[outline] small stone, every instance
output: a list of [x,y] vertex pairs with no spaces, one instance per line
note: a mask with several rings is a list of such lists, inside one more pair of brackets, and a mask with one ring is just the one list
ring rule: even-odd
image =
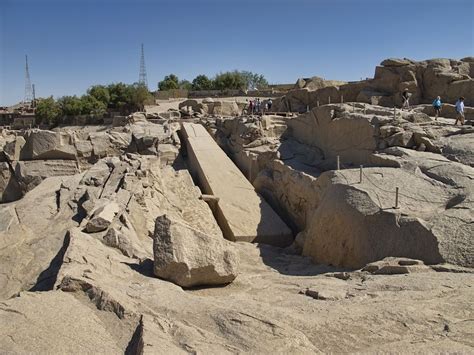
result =
[[88,222],[86,226],[85,231],[89,233],[93,233],[101,231],[106,230],[112,222],[116,215],[120,209],[119,205],[115,202],[111,202],[97,209],[94,213],[92,217]]

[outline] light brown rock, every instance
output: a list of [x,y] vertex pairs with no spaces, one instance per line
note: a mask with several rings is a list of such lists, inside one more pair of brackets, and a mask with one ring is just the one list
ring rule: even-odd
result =
[[26,160],[39,159],[41,160],[52,159],[76,160],[77,151],[72,143],[72,137],[68,133],[62,132],[57,132],[42,130],[30,130],[25,137],[26,142],[21,150],[20,157],[21,160]]
[[154,272],[156,276],[173,282],[184,287],[189,287],[203,285],[217,285],[231,283],[238,275],[238,257],[231,243],[223,239],[208,235],[163,215],[158,217],[156,221],[154,236]]
[[217,220],[227,240],[238,241],[260,242],[280,246],[288,246],[293,242],[292,233],[281,219],[261,196],[256,193],[253,187],[234,164],[218,146],[202,125],[184,123],[183,128],[187,143],[188,159],[192,173],[198,178],[204,193],[213,195],[219,198],[217,210]]
[[53,292],[22,293],[17,297],[4,301],[0,306],[0,334],[2,351],[11,354],[44,353],[121,353],[124,349],[120,347],[108,328],[94,310],[79,301],[72,295],[61,291]]
[[120,211],[120,206],[116,202],[112,201],[98,208],[94,211],[92,216],[86,225],[85,229],[88,233],[92,233],[99,232],[105,230],[110,226],[118,212]]
[[[472,266],[474,261],[471,256],[473,246],[468,236],[472,231],[470,219],[463,210],[456,211],[446,207],[458,193],[456,189],[434,183],[424,176],[413,175],[400,169],[380,168],[364,169],[363,183],[358,183],[359,175],[358,170],[346,170],[339,172],[322,174],[318,182],[325,187],[324,194],[305,231],[303,255],[311,256],[314,261],[336,265],[356,268],[388,256],[402,256],[421,260],[430,264],[446,261],[465,266]],[[403,195],[399,196],[400,209],[395,209],[395,187],[399,187]],[[469,207],[470,202],[461,199],[462,203]],[[459,214],[459,220],[452,217]],[[457,230],[454,234],[447,231]]]

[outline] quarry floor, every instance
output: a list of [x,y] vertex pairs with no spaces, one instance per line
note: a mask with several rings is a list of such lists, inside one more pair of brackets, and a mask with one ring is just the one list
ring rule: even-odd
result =
[[[474,275],[466,273],[438,272],[432,270],[401,275],[370,275],[358,272],[344,274],[347,281],[339,278],[341,270],[321,265],[315,265],[307,258],[291,254],[282,249],[263,245],[259,246],[245,243],[237,243],[241,259],[241,273],[233,283],[225,287],[186,291],[194,296],[224,300],[231,309],[244,309],[246,313],[235,325],[247,337],[257,329],[255,349],[281,351],[285,348],[292,351],[341,352],[371,352],[378,351],[401,352],[471,352],[474,345],[472,336],[474,329]],[[271,338],[281,334],[289,342],[300,342],[293,346],[287,345],[279,349],[271,345]],[[320,299],[305,295],[307,289],[318,292]],[[231,307],[233,303],[238,304],[238,308]]]

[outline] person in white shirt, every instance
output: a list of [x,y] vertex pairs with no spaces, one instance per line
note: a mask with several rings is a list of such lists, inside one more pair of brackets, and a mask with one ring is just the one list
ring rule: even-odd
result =
[[456,113],[457,113],[456,120],[454,124],[455,125],[457,125],[457,122],[460,121],[460,125],[464,125],[465,120],[464,113],[464,97],[460,97],[456,103],[455,105]]

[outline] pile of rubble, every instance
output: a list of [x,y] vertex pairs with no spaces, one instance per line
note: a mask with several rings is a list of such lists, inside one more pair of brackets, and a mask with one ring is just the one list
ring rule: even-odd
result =
[[17,200],[40,183],[45,177],[71,175],[76,174],[86,169],[103,157],[116,156],[126,153],[135,153],[145,155],[159,155],[163,164],[174,161],[178,155],[179,147],[179,139],[176,132],[179,127],[178,123],[167,123],[160,125],[149,123],[143,114],[138,113],[131,116],[131,122],[123,127],[97,127],[90,129],[80,127],[59,129],[52,131],[36,129],[20,131],[3,131],[4,146],[0,147],[0,202],[5,202]]

